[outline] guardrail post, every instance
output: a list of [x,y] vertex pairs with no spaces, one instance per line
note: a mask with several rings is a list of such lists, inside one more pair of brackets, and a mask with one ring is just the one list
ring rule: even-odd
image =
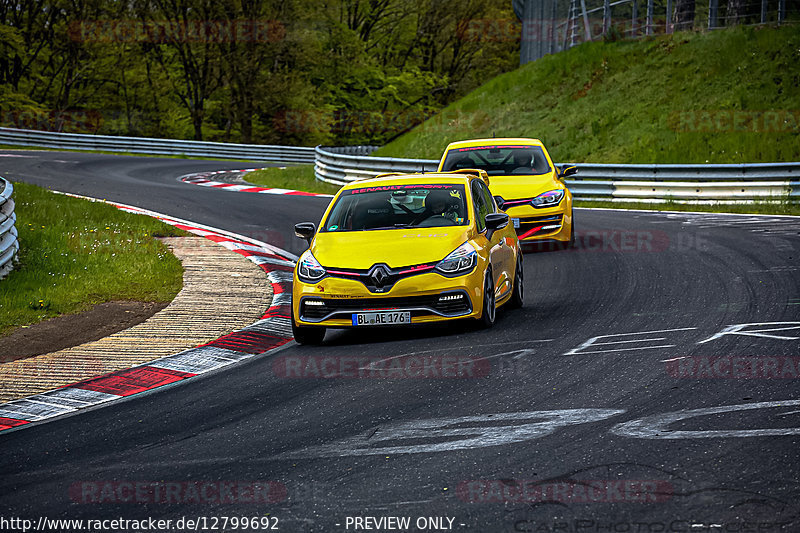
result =
[[782,24],[785,19],[786,11],[786,5],[785,0],[779,0],[778,7],[778,24]]
[[608,34],[610,29],[611,21],[611,9],[609,0],[604,0],[603,11],[603,29],[604,35]]
[[667,0],[666,15],[666,23],[665,32],[669,34],[672,33],[672,0]]
[[653,34],[653,30],[654,0],[648,0],[647,6],[646,25],[646,30],[645,32],[648,36]]
[[716,29],[718,26],[718,0],[709,0],[708,23],[708,30]]
[[761,3],[760,23],[764,24],[766,22],[768,5],[768,1],[766,0],[762,0]]
[[15,226],[16,219],[16,215],[14,211],[14,202],[12,198],[13,192],[13,185],[6,180],[0,177],[0,281],[12,270],[19,251],[18,232]]
[[631,34],[631,38],[635,38],[636,36],[638,16],[638,4],[637,0],[632,0],[632,17]]
[[583,18],[585,37],[586,42],[591,42],[592,38],[588,16],[586,6],[585,0],[581,0],[582,18]]

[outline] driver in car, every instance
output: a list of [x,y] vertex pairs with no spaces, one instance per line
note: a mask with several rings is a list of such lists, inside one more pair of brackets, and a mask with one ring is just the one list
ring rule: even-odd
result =
[[429,218],[439,216],[447,219],[457,224],[462,221],[455,206],[454,198],[450,196],[449,191],[439,190],[434,190],[429,193],[425,199],[425,210],[414,220],[413,224],[416,225]]
[[512,172],[514,174],[528,174],[532,172],[533,160],[534,157],[532,152],[528,151],[516,151],[513,156],[514,165],[515,167]]

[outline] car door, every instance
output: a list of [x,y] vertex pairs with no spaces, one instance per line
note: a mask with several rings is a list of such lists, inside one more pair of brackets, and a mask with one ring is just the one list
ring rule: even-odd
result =
[[[514,241],[513,236],[515,233],[510,222],[506,227],[497,231],[498,243],[499,246],[498,251],[500,258],[502,276],[497,285],[501,290],[498,296],[502,297],[512,290],[512,284],[513,274],[515,267]],[[489,212],[496,213],[502,213],[502,211],[498,208],[489,188],[484,181],[480,181],[479,184],[485,201],[489,207]]]
[[504,284],[507,279],[507,268],[504,264],[506,243],[502,231],[495,231],[490,239],[486,239],[487,231],[485,220],[487,214],[495,212],[495,205],[483,181],[477,179],[472,181],[471,188],[475,212],[476,228],[481,233],[487,249],[492,270],[496,296],[500,298],[505,290]]

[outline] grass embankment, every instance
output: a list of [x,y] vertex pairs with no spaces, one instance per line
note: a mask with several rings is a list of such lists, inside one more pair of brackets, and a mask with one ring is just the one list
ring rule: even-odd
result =
[[281,168],[268,168],[248,173],[245,175],[244,179],[249,182],[264,187],[289,189],[310,192],[328,194],[334,194],[338,191],[340,187],[316,180],[314,173],[314,165],[300,165]]
[[704,33],[683,32],[635,41],[587,43],[558,54],[547,56],[512,72],[498,76],[411,131],[377,151],[375,155],[420,158],[439,158],[449,142],[467,138],[519,136],[539,138],[544,142],[555,161],[605,163],[727,163],[800,161],[800,26],[784,26],[779,28],[741,27]]
[[98,303],[115,300],[126,300],[150,302],[170,302],[181,289],[183,270],[181,263],[156,237],[186,235],[186,233],[146,216],[125,213],[109,205],[55,194],[39,187],[23,183],[13,183],[20,245],[19,262],[14,270],[0,282],[0,335],[6,334],[16,327],[35,323],[54,316],[80,312]]

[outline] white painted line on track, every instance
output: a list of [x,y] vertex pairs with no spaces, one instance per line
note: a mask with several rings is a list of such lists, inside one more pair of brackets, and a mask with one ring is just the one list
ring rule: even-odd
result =
[[648,342],[665,340],[665,338],[637,339],[622,341],[615,341],[603,343],[597,343],[598,340],[607,338],[640,335],[644,335],[656,333],[661,333],[696,330],[698,328],[692,327],[685,328],[677,328],[636,332],[603,335],[590,338],[579,346],[570,350],[562,355],[569,356],[579,354],[586,354],[638,350],[664,348],[675,347],[672,344],[668,345],[650,346],[633,348],[623,348],[592,351],[582,351],[586,348],[593,346],[612,344],[619,344],[625,342]]
[[[730,325],[718,333],[707,339],[698,342],[698,344],[703,344],[717,339],[727,335],[736,335],[767,338],[777,340],[798,340],[800,337],[773,335],[767,334],[772,332],[794,330],[800,329],[800,322],[768,322],[766,323],[753,323]],[[751,326],[767,326],[771,325],[789,326],[769,329],[745,330],[744,328]]]
[[619,344],[628,343],[647,342],[652,341],[661,341],[667,339],[664,337],[660,337],[656,338],[642,339],[631,340],[627,340],[615,341],[600,343],[593,343],[592,346],[607,345]]
[[[614,352],[629,351],[642,350],[664,348],[671,348],[677,345],[659,345],[657,346],[642,347],[630,348],[626,348],[614,349],[595,351],[588,351],[580,352],[580,354],[593,354]],[[573,354],[564,354],[567,355],[575,355]]]

